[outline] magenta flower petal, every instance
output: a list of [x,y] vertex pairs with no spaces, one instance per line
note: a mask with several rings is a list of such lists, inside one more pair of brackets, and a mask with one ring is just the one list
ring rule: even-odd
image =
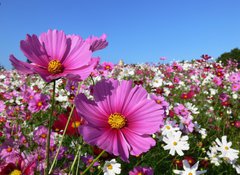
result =
[[61,61],[65,52],[67,48],[66,36],[64,32],[63,31],[53,30],[48,30],[48,32],[46,33],[42,33],[39,38],[40,42],[42,43],[44,48],[49,56],[50,56],[50,60],[57,60]]
[[147,135],[139,135],[133,131],[130,130],[126,128],[127,129],[123,129],[122,131],[127,141],[131,147],[130,152],[133,155],[137,155],[135,156],[142,154],[140,153],[146,152],[153,146],[155,146],[156,142],[155,140]]
[[68,54],[66,58],[63,62],[63,65],[67,68],[71,69],[75,69],[80,67],[89,65],[90,60],[91,62],[92,51],[90,51],[90,44],[87,43],[83,41],[81,37],[74,35],[70,35],[72,36],[68,36],[68,40],[71,41],[71,49]]
[[[87,78],[95,68],[98,63],[100,58],[92,58],[89,63],[89,65],[86,65],[76,69],[70,69],[66,68],[64,73],[71,74],[80,75],[80,78],[83,80]],[[60,74],[59,74],[60,76],[62,75]]]
[[48,56],[45,50],[38,39],[39,38],[35,35],[29,36],[31,35],[27,35],[26,40],[22,40],[20,43],[20,47],[26,57],[32,62],[37,64],[41,67],[47,67],[49,60]]
[[[89,144],[93,145],[97,145],[101,148],[108,151],[108,152],[117,156],[121,155],[121,158],[126,161],[128,160],[129,156],[129,151],[130,147],[128,144],[128,143],[124,137],[124,135],[116,130],[106,129],[99,129],[95,127],[88,124],[83,127],[80,127],[80,132],[82,136],[83,134],[83,139]],[[107,143],[106,141],[107,139]]]
[[[96,104],[92,101],[88,100],[85,95],[81,94],[79,94],[75,99],[76,109],[77,107],[78,112],[82,115],[86,116],[85,118],[88,122],[94,126],[101,127],[107,127],[107,125],[108,125],[106,120],[107,116],[107,114],[103,111],[101,109],[97,108]],[[86,110],[79,110],[80,108],[84,108]],[[100,114],[102,115],[99,115]]]
[[95,51],[103,49],[108,46],[108,42],[106,40],[106,36],[107,38],[106,34],[104,34],[100,37],[99,38],[94,36],[90,36],[90,37],[86,39],[86,43],[87,42],[91,44],[90,50],[93,52],[95,52]]
[[79,130],[81,134],[83,137],[84,141],[88,143],[88,144],[95,145],[101,135],[102,131],[101,133],[101,130],[96,127],[93,127],[87,124],[88,125],[83,126],[85,127],[81,126],[80,126]]
[[32,74],[34,73],[32,69],[32,67],[29,63],[23,62],[17,59],[12,55],[11,54],[9,60],[10,60],[12,64],[16,69],[17,70],[22,73],[27,74]]
[[113,95],[115,90],[118,85],[118,81],[114,80],[109,81],[105,80],[104,80],[100,82],[96,84],[96,85],[93,89],[94,93],[93,94],[96,101],[98,105],[98,107],[104,111],[108,117],[112,112],[113,114],[113,110],[112,110],[114,103],[111,103],[111,101],[114,101],[114,97]]

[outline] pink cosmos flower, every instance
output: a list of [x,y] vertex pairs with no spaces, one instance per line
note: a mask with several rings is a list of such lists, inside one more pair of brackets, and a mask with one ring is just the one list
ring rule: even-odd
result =
[[216,85],[220,86],[222,83],[222,82],[221,78],[215,76],[213,79],[213,81]]
[[49,96],[48,96],[44,94],[36,93],[38,94],[35,94],[33,98],[29,101],[29,105],[28,108],[32,113],[37,112],[39,112],[41,110],[45,111],[49,106],[49,100],[50,100]]
[[3,112],[4,111],[6,106],[3,101],[0,100],[0,112]]
[[234,123],[234,125],[236,128],[240,128],[240,120],[236,120]]
[[3,175],[8,175],[6,174],[15,175],[34,175],[35,169],[36,171],[37,163],[34,159],[33,161],[28,161],[27,158],[22,158],[24,157],[20,154],[15,154],[12,156],[15,162],[2,162],[2,164],[0,166],[0,174]]
[[177,105],[179,106],[174,107],[174,113],[176,114],[184,117],[188,117],[189,113],[188,109],[182,104]]
[[219,96],[219,98],[221,101],[222,102],[228,101],[229,99],[229,95],[225,93],[221,93]]
[[[53,30],[48,30],[48,32],[41,34],[39,38],[35,35],[27,35],[26,40],[22,40],[20,43],[20,47],[24,54],[28,59],[32,63],[26,63],[18,60],[12,55],[10,56],[10,60],[15,68],[20,71],[27,73],[29,73],[33,72],[39,74],[46,82],[50,82],[54,80],[59,78],[64,77],[71,75],[76,75],[80,76],[83,80],[88,77],[91,72],[94,68],[98,61],[97,59],[91,59],[92,51],[90,48],[92,43],[86,42],[79,36],[75,35],[66,35],[63,31]],[[32,71],[27,72],[27,69],[29,69]]]
[[160,57],[160,60],[166,60],[168,58],[164,57]]
[[232,83],[240,82],[240,73],[232,73],[229,77],[229,81]]
[[130,170],[129,175],[153,175],[154,173],[152,168],[137,166],[139,167],[135,167],[131,172]]
[[103,70],[107,71],[111,71],[112,70],[114,66],[113,63],[109,62],[103,62],[102,65]]
[[[34,135],[33,139],[38,145],[45,146],[47,140],[48,128],[47,128],[44,126],[39,126],[33,133],[33,137]],[[54,133],[52,132],[50,136],[50,145],[53,146],[54,146]]]
[[76,94],[78,87],[78,85],[79,81],[75,80],[71,80],[71,79],[67,81],[66,87],[65,87],[67,91],[68,91],[72,94]]
[[212,59],[212,57],[206,54],[204,54],[200,57],[203,58],[205,60],[209,60],[211,57]]
[[86,39],[86,43],[87,41],[90,45],[91,43],[90,49],[92,52],[96,52],[95,51],[103,49],[108,46],[108,42],[106,40],[106,36],[107,38],[106,34],[103,34],[102,36],[98,38],[99,37],[93,36],[91,36]]
[[[94,157],[90,155],[84,155],[86,156],[82,156],[81,159],[86,165],[87,166],[89,166],[92,162],[94,159]],[[98,162],[96,162],[92,165],[94,166],[98,166],[101,164]]]
[[88,100],[84,94],[79,94],[75,100],[77,110],[87,122],[87,124],[80,127],[80,132],[87,143],[92,145],[96,145],[100,148],[105,150],[108,152],[121,157],[124,161],[128,161],[129,153],[135,156],[147,151],[156,144],[155,140],[150,135],[158,131],[160,126],[163,122],[164,111],[160,109],[158,104],[153,100],[147,98],[148,95],[145,89],[141,86],[136,86],[132,89],[133,81],[123,81],[120,83],[116,80],[111,79],[109,80],[104,80],[96,84],[93,88],[93,94],[95,101]]
[[167,109],[169,107],[169,103],[166,101],[165,100],[163,96],[156,96],[155,94],[151,94],[150,98],[154,100],[155,100],[155,101],[159,106],[159,108],[163,109]]
[[236,91],[235,92],[240,90],[240,83],[236,83],[232,84],[232,88],[231,86],[232,91]]
[[180,129],[185,131],[186,133],[190,133],[188,132],[192,133],[194,129],[194,125],[191,119],[189,118],[181,118],[181,120]]

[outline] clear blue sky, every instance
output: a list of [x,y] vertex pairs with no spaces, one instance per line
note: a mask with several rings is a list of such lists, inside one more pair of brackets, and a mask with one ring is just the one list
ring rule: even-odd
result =
[[240,46],[240,0],[74,0],[0,0],[0,64],[10,69],[9,55],[13,53],[18,59],[26,60],[19,47],[20,40],[25,39],[27,33],[38,35],[50,29],[60,29],[69,34],[78,34],[85,38],[91,35],[100,36],[103,32],[108,35],[109,46],[105,49],[95,53],[101,57],[101,61],[109,61],[117,63],[121,57],[127,63],[158,62],[160,57],[164,56],[171,60],[184,60],[196,58],[205,53],[217,57],[224,52],[229,51],[233,48]]

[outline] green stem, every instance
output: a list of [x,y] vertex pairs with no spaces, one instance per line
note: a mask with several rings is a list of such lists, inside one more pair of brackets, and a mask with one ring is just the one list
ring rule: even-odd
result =
[[93,85],[95,85],[94,79],[93,78],[91,74],[90,77],[92,81]]
[[80,151],[82,146],[81,143],[78,148],[77,153],[75,157],[72,165],[70,170],[69,175],[70,175],[71,171],[72,172],[78,157],[80,157],[79,153],[80,155]]
[[52,100],[51,107],[51,112],[49,116],[48,127],[47,141],[46,148],[46,166],[47,166],[44,172],[45,175],[49,174],[48,173],[48,171],[50,163],[49,155],[50,145],[50,139],[52,124],[53,115],[55,103],[55,95],[56,83],[54,79],[53,84]]
[[77,175],[80,173],[78,172],[79,170],[80,158],[80,152],[79,152],[77,165],[76,174]]
[[93,165],[105,152],[104,149],[91,163],[83,172],[81,175],[84,175]]
[[102,171],[102,169],[100,169],[98,174],[96,175],[100,175]]
[[62,145],[63,141],[65,135],[69,124],[72,116],[73,110],[74,112],[75,105],[73,105],[70,112],[67,122],[65,126],[63,134],[60,141],[60,144],[57,151],[52,164],[50,169],[48,173],[49,175],[51,173],[53,169],[56,162],[57,162],[57,158],[59,154],[60,149]]

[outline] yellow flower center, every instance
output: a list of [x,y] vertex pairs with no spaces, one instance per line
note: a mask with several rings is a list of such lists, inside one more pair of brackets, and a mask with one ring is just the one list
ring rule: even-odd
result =
[[77,121],[73,122],[72,121],[71,127],[74,128],[78,128],[80,126],[81,122]]
[[144,175],[142,174],[144,173],[140,172],[136,175]]
[[42,102],[38,102],[37,105],[39,107],[43,106],[42,105]]
[[88,162],[88,163],[92,163],[93,159],[89,159]]
[[7,150],[7,152],[12,152],[12,148],[10,147],[8,147]]
[[76,87],[72,85],[71,88],[71,90],[74,90],[75,88]]
[[42,158],[39,154],[37,158],[39,159],[37,160],[39,160],[43,159]]
[[41,138],[46,138],[47,136],[47,134],[43,133],[42,135],[41,133]]
[[227,146],[225,146],[225,150],[229,150],[229,147]]
[[158,104],[161,104],[161,100],[156,100],[157,105]]
[[177,142],[174,141],[173,144],[175,147],[177,144]]
[[10,174],[8,175],[22,175],[22,172],[20,170],[16,169],[14,171],[10,172]]
[[106,167],[110,170],[114,169],[113,168],[111,164]]
[[109,64],[108,66],[107,64],[105,67],[106,70],[109,70],[110,68]]
[[187,174],[189,175],[194,175],[191,173],[191,172]]
[[27,140],[25,139],[24,138],[23,143],[27,143]]
[[170,130],[171,128],[171,127],[167,125],[166,128],[166,129]]
[[123,128],[126,124],[126,120],[124,116],[118,113],[113,113],[115,114],[111,114],[108,119],[108,123],[110,124],[111,128],[115,129],[119,129]]
[[48,64],[48,72],[52,74],[57,74],[63,72],[63,67],[60,61],[56,60],[51,60]]

